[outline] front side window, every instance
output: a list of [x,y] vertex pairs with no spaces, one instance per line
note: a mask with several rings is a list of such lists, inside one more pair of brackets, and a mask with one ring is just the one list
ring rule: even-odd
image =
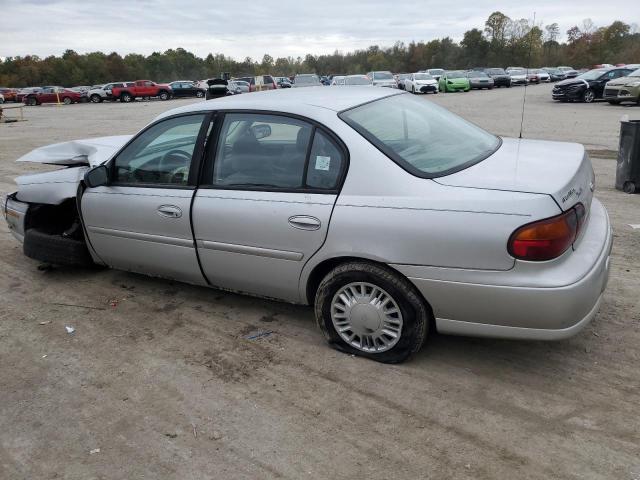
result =
[[199,133],[205,114],[199,114],[172,118],[160,122],[147,129],[137,137],[119,153],[114,162],[113,180],[117,183],[134,184],[163,184],[181,186],[187,185],[190,168]]
[[340,117],[386,155],[414,175],[425,177],[437,177],[461,170],[486,158],[498,149],[501,143],[500,139],[475,125],[430,102],[426,102],[411,95],[401,94],[383,98],[351,109],[341,113]]
[[305,121],[279,115],[244,113],[226,114],[221,129],[212,176],[203,183],[221,187],[295,190],[304,189],[335,189],[343,167],[343,157],[336,145],[323,133]]

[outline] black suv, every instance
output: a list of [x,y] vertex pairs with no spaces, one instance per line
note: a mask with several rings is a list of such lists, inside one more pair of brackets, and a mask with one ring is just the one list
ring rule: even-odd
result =
[[624,67],[620,68],[604,68],[594,69],[572,78],[560,82],[555,85],[552,91],[552,96],[553,100],[564,102],[571,101],[580,101],[588,103],[592,103],[594,100],[602,98],[605,85],[609,81],[617,78],[626,76],[634,70],[633,68]]
[[511,87],[511,77],[506,73],[504,69],[500,68],[487,68],[482,71],[494,80],[494,87],[499,87],[504,86],[508,88]]

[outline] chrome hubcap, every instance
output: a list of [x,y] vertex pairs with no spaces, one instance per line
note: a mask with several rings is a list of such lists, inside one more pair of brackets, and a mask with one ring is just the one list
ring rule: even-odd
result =
[[393,347],[400,340],[403,323],[401,311],[394,299],[384,290],[372,284],[364,282],[354,282],[343,287],[333,297],[331,307],[331,317],[333,325],[336,331],[345,342],[361,351],[372,353],[378,353],[386,351]]

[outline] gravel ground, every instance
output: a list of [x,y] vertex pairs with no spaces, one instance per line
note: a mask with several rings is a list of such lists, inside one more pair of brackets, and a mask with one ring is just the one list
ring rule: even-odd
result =
[[[640,223],[640,197],[614,191],[615,160],[595,157],[598,196],[608,208],[615,231],[611,280],[597,319],[575,338],[557,343],[499,341],[433,335],[418,357],[403,365],[389,366],[337,353],[326,346],[309,309],[115,271],[38,270],[0,221],[0,289],[3,307],[0,311],[0,479],[254,479],[258,478],[487,479],[503,478],[640,479],[640,387],[639,352],[640,231],[627,226]],[[168,108],[188,103],[183,101],[36,107],[26,109],[26,122],[0,125],[0,192],[12,191],[12,177],[41,167],[12,161],[34,147],[75,138],[131,133]],[[524,137],[584,142],[607,158],[617,146],[618,121],[624,113],[640,118],[640,107],[551,103],[549,85],[528,88]],[[427,97],[496,133],[517,136],[523,87]],[[65,325],[76,327],[73,336],[65,333]]]

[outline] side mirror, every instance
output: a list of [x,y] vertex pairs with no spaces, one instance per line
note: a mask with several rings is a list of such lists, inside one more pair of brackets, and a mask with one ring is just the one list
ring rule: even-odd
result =
[[107,185],[109,180],[108,169],[105,165],[100,165],[91,169],[86,172],[84,177],[84,181],[87,186],[91,188]]
[[259,140],[260,139],[265,138],[271,135],[271,129],[270,125],[266,124],[258,124],[251,127],[251,130],[255,138]]

